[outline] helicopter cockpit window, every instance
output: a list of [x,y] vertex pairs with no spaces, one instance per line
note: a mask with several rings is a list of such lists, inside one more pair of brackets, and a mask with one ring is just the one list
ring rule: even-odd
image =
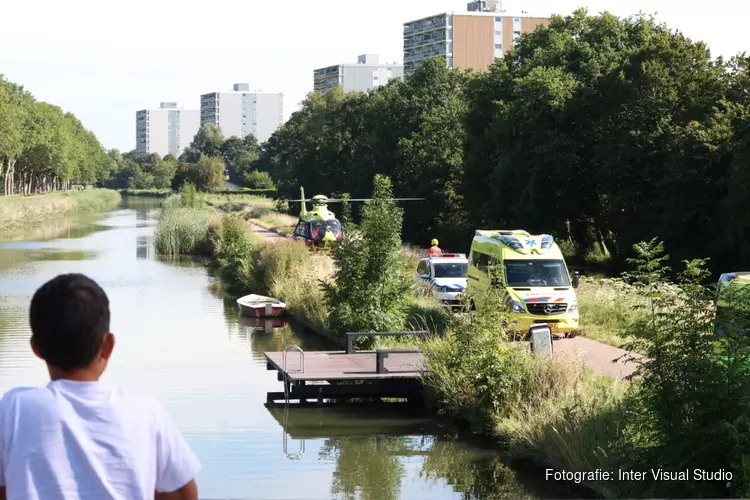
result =
[[296,235],[303,238],[309,239],[310,237],[310,233],[308,223],[304,221],[300,220],[297,225],[296,229],[295,230],[295,235]]
[[331,219],[326,221],[327,229],[332,232],[337,239],[341,238],[342,232],[341,223],[336,219]]
[[318,220],[314,220],[309,222],[310,234],[311,239],[315,241],[321,241],[325,235],[326,225],[324,221]]
[[330,231],[336,239],[340,239],[342,234],[341,223],[336,219],[330,219],[328,220],[313,220],[308,222],[310,238],[314,241],[322,241],[325,236]]

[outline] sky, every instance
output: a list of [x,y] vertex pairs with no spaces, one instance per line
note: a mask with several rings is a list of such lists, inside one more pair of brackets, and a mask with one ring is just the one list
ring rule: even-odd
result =
[[[264,0],[212,0],[207,2],[166,0],[27,0],[23,2],[4,1],[0,13],[0,74],[30,91],[39,100],[50,102],[74,113],[99,139],[105,147],[129,151],[135,148],[135,110],[158,107],[162,101],[176,101],[180,107],[198,109],[200,94],[231,89],[234,83],[249,83],[251,89],[284,93],[284,112],[286,120],[313,87],[313,69],[356,60],[358,54],[379,53],[381,62],[402,62],[402,23],[442,12],[465,12],[467,0],[380,0],[367,2],[359,0]],[[534,15],[569,14],[578,7],[586,7],[591,15],[606,11],[625,17],[640,12],[655,14],[658,20],[694,39],[707,42],[713,54],[729,56],[750,50],[745,21],[750,17],[750,1],[716,0],[709,5],[695,1],[657,0],[535,0],[514,0],[503,3],[509,15],[525,10]]]

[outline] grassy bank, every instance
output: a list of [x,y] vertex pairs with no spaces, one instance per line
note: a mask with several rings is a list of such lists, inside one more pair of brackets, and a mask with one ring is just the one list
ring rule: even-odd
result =
[[[435,412],[489,439],[515,457],[523,458],[557,470],[585,471],[616,468],[618,459],[611,446],[619,439],[626,414],[624,408],[628,384],[596,376],[579,363],[567,358],[540,359],[523,349],[506,344],[507,337],[499,326],[500,314],[480,314],[473,313],[453,322],[446,335],[419,344],[425,353],[426,363],[430,371],[425,380],[429,404]],[[584,484],[602,495],[610,498],[619,496],[619,485],[606,481],[589,481]]]
[[[202,249],[213,258],[223,278],[239,294],[254,292],[275,296],[287,302],[292,312],[340,344],[346,331],[395,331],[426,326],[433,334],[426,340],[369,339],[369,346],[410,345],[422,347],[429,372],[424,379],[428,403],[435,413],[471,430],[512,454],[556,470],[591,474],[580,481],[603,497],[726,497],[750,494],[750,469],[744,464],[750,431],[749,375],[735,361],[750,358],[750,345],[745,337],[718,342],[714,337],[710,290],[698,284],[707,276],[698,264],[688,263],[679,285],[668,283],[654,242],[638,246],[629,285],[620,280],[583,280],[578,294],[588,335],[619,343],[628,334],[629,347],[645,354],[637,381],[623,382],[597,376],[572,357],[538,358],[522,345],[509,344],[501,291],[491,290],[486,298],[495,305],[464,315],[448,315],[429,297],[421,297],[412,277],[419,251],[400,246],[398,211],[381,192],[379,202],[368,206],[358,231],[349,229],[330,257],[313,255],[298,241],[263,244],[251,230],[242,214],[213,214],[193,192],[167,200],[158,229],[179,242],[162,248]],[[632,480],[600,480],[593,471],[658,470],[732,470],[737,482]],[[188,209],[194,220],[187,222]]]
[[122,189],[118,191],[124,197],[130,196],[131,197],[138,197],[161,198],[166,198],[173,194],[173,191],[170,189]]
[[20,196],[0,197],[0,238],[7,238],[18,232],[54,219],[81,213],[93,213],[106,211],[116,206],[121,198],[120,194],[116,191],[105,189],[89,189],[91,190],[60,192],[29,196]]

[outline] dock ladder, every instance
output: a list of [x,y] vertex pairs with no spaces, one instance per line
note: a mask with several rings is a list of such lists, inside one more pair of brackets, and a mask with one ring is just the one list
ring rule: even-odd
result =
[[304,352],[299,346],[295,345],[289,345],[284,349],[283,354],[283,366],[282,366],[284,382],[285,394],[285,404],[288,408],[289,403],[289,399],[290,383],[288,378],[287,365],[287,355],[289,351],[293,349],[298,351],[300,355],[300,366],[297,371],[304,372]]
[[304,457],[305,449],[305,442],[304,437],[301,441],[299,453],[288,453],[288,433],[286,432],[289,406],[289,389],[290,383],[288,379],[287,368],[287,353],[291,350],[295,350],[299,352],[300,356],[299,367],[297,371],[304,372],[304,352],[298,345],[289,345],[284,349],[283,356],[283,373],[285,393],[284,426],[283,424],[283,450],[287,457],[292,460],[298,460]]

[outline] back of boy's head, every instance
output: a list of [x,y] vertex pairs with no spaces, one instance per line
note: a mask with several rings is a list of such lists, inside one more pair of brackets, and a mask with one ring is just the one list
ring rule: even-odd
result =
[[62,274],[47,282],[35,292],[30,305],[30,324],[34,343],[39,354],[48,364],[67,372],[89,366],[95,360],[105,335],[109,332],[110,324],[109,302],[105,293],[97,283],[82,274]]

